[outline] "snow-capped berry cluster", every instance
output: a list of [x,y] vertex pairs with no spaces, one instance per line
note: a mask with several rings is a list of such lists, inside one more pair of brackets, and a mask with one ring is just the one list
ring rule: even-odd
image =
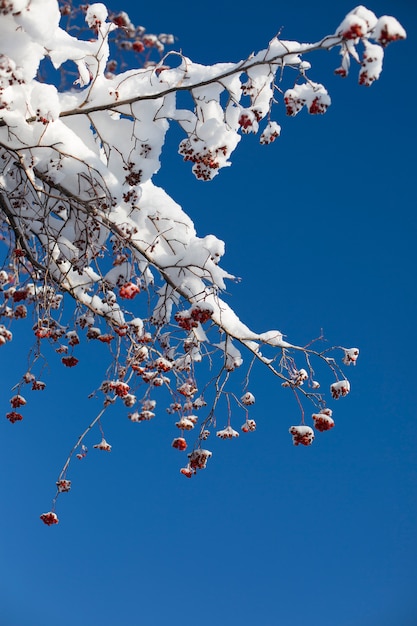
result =
[[49,526],[52,525],[57,524],[59,521],[58,517],[55,512],[49,511],[51,512],[43,513],[40,517],[40,518],[43,522],[45,524]]
[[393,16],[382,16],[377,22],[372,32],[372,38],[376,40],[382,47],[386,47],[390,42],[401,40],[406,38],[406,32],[399,22]]
[[205,469],[208,459],[212,457],[212,452],[208,450],[200,448],[195,449],[195,450],[188,454],[188,464],[184,467],[180,469],[180,473],[190,479],[199,470]]
[[76,331],[72,330],[73,331],[69,331],[66,333],[66,337],[68,341],[69,346],[74,346],[79,344],[80,343],[80,339]]
[[18,394],[17,394],[10,399],[10,403],[12,408],[18,408],[25,405],[26,403],[26,401],[24,397]]
[[148,421],[154,418],[155,417],[155,413],[150,410],[144,409],[140,410],[142,411],[137,411],[128,414],[128,418],[133,422],[137,422]]
[[187,448],[187,444],[186,440],[182,437],[176,437],[172,442],[172,447],[177,449],[181,451],[183,451]]
[[348,380],[343,380],[333,383],[330,387],[330,391],[333,399],[338,399],[347,395],[350,391],[350,384]]
[[197,422],[198,418],[197,417],[192,415],[187,415],[189,416],[182,416],[179,421],[178,420],[175,424],[178,429],[187,431],[192,430]]
[[314,428],[320,432],[323,432],[329,430],[334,427],[334,421],[332,418],[332,410],[328,408],[323,408],[319,413],[311,415],[314,422]]
[[[4,270],[0,270],[0,291],[3,291],[3,287],[10,282],[11,278],[8,273],[8,272]],[[1,56],[0,58],[0,64],[1,62]]]
[[301,370],[295,369],[291,369],[290,373],[290,380],[283,383],[282,384],[283,387],[298,387],[302,386],[305,381],[308,380],[308,375],[307,371],[303,368],[299,369]]
[[359,349],[357,348],[347,348],[349,349],[344,348],[343,351],[344,349],[343,363],[348,366],[352,364],[355,365],[359,355]]
[[61,493],[65,492],[69,492],[71,488],[71,481],[66,479],[61,479],[56,482],[58,492]]
[[301,445],[307,446],[311,445],[314,439],[314,432],[312,428],[304,425],[298,426],[291,426],[289,431],[292,436],[293,440],[293,444],[296,446]]
[[31,389],[35,391],[42,391],[45,389],[46,385],[47,384],[43,381],[37,380],[33,380],[32,386]]
[[256,424],[255,420],[251,419],[247,419],[243,425],[242,424],[241,429],[244,433],[253,432],[256,430]]
[[[5,54],[0,54],[0,110],[8,109],[11,103],[12,97],[12,92],[11,87],[21,85],[24,83],[24,79],[22,69],[17,66],[14,60]],[[0,12],[1,14],[1,7]]]
[[[359,75],[359,84],[369,86],[378,79],[382,69],[384,49],[390,42],[406,38],[406,32],[396,19],[390,16],[383,16],[378,19],[373,12],[360,5],[348,14],[336,30],[336,34],[343,37],[346,45],[341,47],[342,63],[340,67],[334,71],[345,78],[349,70],[351,55],[356,62],[361,62],[361,68]],[[364,47],[364,53],[361,61],[355,46],[361,40]],[[378,43],[370,43],[369,38]]]
[[194,305],[189,309],[177,312],[174,317],[175,320],[182,329],[187,330],[191,330],[198,327],[199,323],[203,324],[211,318],[213,314],[213,307],[207,303],[199,304]]
[[370,86],[374,81],[378,79],[382,70],[383,58],[384,54],[381,46],[365,41],[364,44],[365,49],[364,51],[359,74],[359,84],[361,85]]
[[88,6],[86,13],[85,19],[89,27],[93,29],[94,31],[98,31],[101,27],[106,21],[108,15],[108,11],[104,5],[100,3],[95,3]]
[[260,136],[260,143],[265,145],[274,142],[276,138],[280,137],[281,131],[281,126],[273,121],[269,122],[263,131]]
[[323,85],[316,83],[311,82],[295,85],[292,89],[288,89],[284,94],[284,100],[286,107],[286,113],[290,116],[295,116],[305,106],[310,114],[324,114],[331,103],[331,99]]
[[129,408],[133,407],[136,403],[137,399],[135,395],[129,393],[124,396],[123,396],[122,400],[124,405]]
[[193,143],[190,139],[185,139],[180,143],[178,152],[183,156],[184,161],[189,161],[194,164],[192,170],[196,177],[205,181],[209,181],[217,175],[219,169],[227,163],[227,159],[230,154],[227,145],[222,145],[218,147],[209,147],[202,141],[196,138]]
[[223,429],[216,432],[216,436],[220,438],[221,439],[231,439],[239,437],[239,433],[235,430],[229,425]]
[[247,134],[252,133],[257,134],[259,127],[259,120],[254,110],[250,109],[243,109],[238,120],[239,125],[243,134]]
[[81,460],[86,457],[88,450],[88,449],[83,443],[80,448],[80,451],[76,454],[76,458],[79,460]]
[[177,389],[178,392],[182,395],[188,398],[192,398],[192,396],[194,396],[198,390],[193,380],[189,379],[180,385]]
[[0,346],[5,344],[6,342],[11,341],[13,336],[11,332],[2,324],[0,324]]
[[205,449],[199,448],[188,455],[190,467],[197,470],[200,469],[205,469],[208,459],[212,457],[212,452]]
[[240,400],[243,405],[248,406],[255,404],[255,396],[250,392],[246,392],[241,398]]
[[130,390],[130,386],[125,382],[120,380],[114,381],[103,381],[100,388],[101,391],[106,394],[113,393],[117,396],[123,398],[128,395]]
[[93,445],[93,448],[101,450],[110,452],[112,446],[106,441],[104,437],[103,437],[101,441],[97,444]]
[[119,294],[121,298],[128,299],[133,299],[136,295],[140,293],[140,289],[138,285],[130,281],[121,286],[119,289]]
[[347,40],[354,40],[355,42],[360,39],[370,38],[376,41],[384,48],[388,43],[405,38],[406,34],[404,29],[394,17],[390,16],[383,16],[378,19],[374,13],[363,6],[360,5],[347,14],[347,15],[336,30],[336,34],[341,36]]
[[357,14],[353,13],[349,13],[344,19],[337,30],[337,34],[348,40],[357,40],[366,37],[368,30],[368,23]]

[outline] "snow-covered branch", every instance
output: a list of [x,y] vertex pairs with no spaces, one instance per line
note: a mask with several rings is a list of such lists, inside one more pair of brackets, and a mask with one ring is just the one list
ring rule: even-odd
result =
[[[246,411],[245,433],[256,428],[247,412],[255,397],[248,390],[240,401],[228,389],[230,374],[243,364],[242,347],[293,390],[297,398],[311,399],[318,410],[315,420],[317,430],[330,429],[332,420],[313,374],[312,359],[325,363],[336,378],[330,393],[335,399],[349,392],[349,384],[335,360],[327,352],[289,344],[279,330],[251,331],[221,296],[231,275],[220,266],[225,244],[212,234],[200,239],[190,218],[170,196],[151,181],[159,169],[161,150],[171,121],[177,123],[185,133],[178,150],[199,180],[209,181],[231,162],[230,158],[244,134],[260,132],[260,144],[269,144],[280,136],[281,126],[273,120],[275,105],[284,102],[286,115],[295,116],[304,106],[310,114],[324,114],[332,100],[324,86],[309,79],[307,53],[339,47],[342,63],[335,73],[346,77],[352,59],[359,64],[359,84],[369,85],[380,76],[385,45],[406,35],[394,17],[379,17],[360,5],[347,15],[335,32],[310,45],[274,38],[265,49],[239,62],[202,66],[178,53],[167,53],[159,63],[116,73],[110,42],[118,26],[136,32],[125,13],[109,21],[107,10],[101,3],[86,7],[85,20],[95,37],[87,41],[73,36],[60,27],[60,10],[55,0],[13,0],[2,10],[0,64],[0,211],[9,258],[0,273],[0,285],[4,298],[1,306],[0,345],[11,340],[10,321],[28,316],[28,308],[34,312],[35,366],[41,340],[51,340],[66,367],[77,365],[74,348],[80,342],[79,329],[86,331],[86,339],[118,344],[111,356],[113,377],[101,385],[105,408],[119,397],[129,408],[138,402],[131,389],[144,385],[143,407],[128,415],[133,422],[153,418],[154,401],[148,396],[155,387],[165,386],[173,400],[170,411],[178,415],[181,434],[173,446],[184,450],[184,431],[194,428],[196,410],[205,407],[204,393],[197,397],[197,364],[204,359],[213,366],[217,355],[221,358],[211,384],[215,395],[183,474],[189,476],[204,467],[211,454],[200,447],[215,422],[214,411],[221,399],[226,399],[229,423],[218,435],[222,439],[236,436],[230,422],[232,400]],[[24,374],[7,417],[12,423],[23,418],[15,409],[26,403],[19,390],[29,383],[37,390],[44,387],[30,369]],[[302,410],[301,426],[291,429],[295,444],[309,445],[313,439]],[[71,62],[78,76],[72,88],[59,88],[63,64]],[[359,350],[341,348],[345,366],[356,362]],[[178,106],[178,93],[188,91],[190,107]],[[57,72],[43,70],[46,57]],[[68,482],[62,472],[58,481],[62,486]],[[295,354],[303,360],[297,366]]]

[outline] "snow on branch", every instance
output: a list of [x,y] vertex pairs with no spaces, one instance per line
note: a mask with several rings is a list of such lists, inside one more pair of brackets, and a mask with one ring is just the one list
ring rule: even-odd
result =
[[[327,430],[334,424],[314,376],[313,357],[327,366],[335,377],[330,392],[334,400],[349,393],[349,384],[330,352],[289,344],[278,329],[259,333],[248,328],[222,297],[227,281],[235,278],[220,266],[225,244],[213,235],[199,237],[190,218],[168,194],[151,181],[160,166],[161,152],[170,123],[177,123],[185,134],[178,151],[198,179],[209,181],[231,162],[231,156],[244,134],[260,132],[261,145],[277,140],[282,128],[273,118],[276,103],[284,102],[286,115],[295,116],[305,107],[309,114],[324,114],[332,101],[324,86],[309,79],[310,63],[303,58],[312,51],[339,48],[342,61],[335,73],[346,77],[352,58],[359,66],[359,84],[370,85],[380,76],[385,45],[407,35],[393,17],[378,18],[361,5],[349,13],[335,32],[312,44],[272,39],[265,49],[238,62],[203,66],[174,51],[151,63],[149,54],[141,67],[118,72],[113,49],[143,53],[146,47],[162,54],[174,37],[147,35],[142,27],[135,27],[126,13],[110,14],[102,3],[79,9],[50,0],[11,0],[0,7],[0,212],[8,260],[0,272],[1,306],[0,345],[12,341],[11,323],[33,312],[35,348],[29,370],[24,372],[7,417],[11,423],[23,419],[18,410],[27,403],[20,391],[27,385],[38,391],[46,386],[35,373],[43,341],[51,342],[65,367],[77,366],[76,347],[84,338],[110,344],[110,364],[99,392],[103,394],[103,408],[74,446],[57,481],[57,494],[70,489],[66,475],[72,456],[85,457],[84,438],[97,423],[103,439],[93,447],[110,452],[100,423],[105,408],[118,400],[134,410],[128,415],[132,422],[153,419],[156,401],[151,398],[157,387],[165,387],[172,400],[168,410],[176,416],[180,434],[171,445],[182,451],[187,447],[184,433],[195,428],[197,411],[206,411],[187,465],[180,472],[189,477],[205,467],[211,453],[200,446],[215,425],[219,403],[225,401],[228,424],[216,433],[221,440],[239,435],[231,426],[232,404],[244,411],[243,433],[256,429],[248,412],[256,397],[246,389],[240,400],[229,387],[231,374],[250,357],[246,375],[246,388],[254,361],[260,362],[293,391],[301,410],[301,425],[289,428],[295,444],[311,445],[315,433],[304,424],[303,399],[311,399],[318,412],[313,416],[317,430]],[[83,9],[88,40],[62,27],[69,15],[78,18]],[[203,360],[212,366],[207,384],[197,383],[198,364]],[[356,364],[357,348],[342,349],[344,365]],[[184,90],[190,94],[190,108],[178,107],[177,95]],[[56,523],[53,511],[44,518],[46,524]],[[44,59],[51,60],[54,70],[44,70]],[[67,84],[72,71],[76,79]]]

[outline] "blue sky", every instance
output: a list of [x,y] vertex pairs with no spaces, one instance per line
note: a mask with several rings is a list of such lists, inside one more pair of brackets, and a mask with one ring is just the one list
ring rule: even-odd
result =
[[[299,420],[297,407],[289,392],[259,367],[253,371],[251,388],[258,398],[252,412],[258,431],[233,441],[213,441],[213,456],[207,470],[189,481],[179,475],[179,453],[168,446],[174,434],[171,417],[163,415],[148,423],[131,425],[122,409],[112,411],[106,422],[106,433],[113,446],[112,454],[90,454],[72,470],[73,490],[59,499],[60,525],[48,529],[39,520],[39,513],[49,509],[56,477],[75,439],[98,407],[86,397],[99,383],[105,346],[80,350],[80,365],[71,370],[60,368],[51,358],[45,393],[30,398],[23,423],[0,422],[0,491],[4,507],[0,522],[0,626],[94,626],[159,626],[198,622],[199,626],[413,626],[417,623],[416,564],[417,463],[415,449],[416,260],[415,109],[416,91],[413,60],[417,31],[415,2],[375,0],[369,7],[378,15],[394,14],[408,31],[408,40],[388,47],[381,80],[370,88],[358,87],[355,69],[345,81],[332,75],[339,61],[336,51],[312,55],[311,79],[325,84],[334,102],[325,116],[285,117],[282,104],[276,107],[275,118],[283,126],[282,136],[271,146],[260,147],[256,137],[244,137],[233,157],[233,164],[210,183],[197,182],[176,151],[179,134],[174,130],[167,141],[162,169],[156,179],[191,215],[201,236],[212,232],[227,242],[223,266],[243,280],[230,286],[228,298],[243,320],[259,331],[278,327],[291,341],[303,345],[324,330],[329,343],[361,347],[357,368],[350,368],[351,395],[335,404],[336,427],[308,448],[293,448],[287,427]],[[267,1],[259,8],[227,1],[215,8],[185,0],[180,8],[164,0],[155,5],[120,4],[110,6],[128,11],[133,22],[145,25],[150,32],[174,32],[185,55],[200,63],[237,60],[266,45],[281,27],[283,38],[312,41],[333,31],[355,3],[302,0],[295,4]],[[1,348],[2,410],[7,412],[10,389],[24,370],[29,336],[17,333],[15,342]],[[99,440],[97,432],[87,443]]]

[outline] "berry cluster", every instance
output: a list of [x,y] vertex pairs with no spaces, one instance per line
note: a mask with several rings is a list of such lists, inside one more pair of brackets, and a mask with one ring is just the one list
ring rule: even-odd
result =
[[18,408],[25,405],[26,403],[26,401],[24,397],[18,394],[17,394],[10,399],[11,406],[13,409]]
[[100,387],[101,391],[106,394],[113,393],[117,396],[122,398],[126,397],[129,393],[130,389],[129,385],[123,381],[119,380],[114,381],[103,381]]
[[186,440],[182,437],[176,437],[172,442],[172,447],[181,451],[182,451],[186,450],[187,446],[187,444]]
[[329,95],[323,85],[309,81],[308,83],[298,84],[291,89],[287,90],[284,95],[284,101],[286,108],[286,112],[288,116],[295,116],[305,106],[310,114],[314,115],[325,113],[331,102]]
[[104,437],[103,437],[101,441],[97,444],[93,445],[93,448],[101,450],[110,452],[111,450],[111,445],[106,441]]
[[239,433],[235,430],[229,425],[223,429],[216,432],[216,436],[220,438],[221,439],[231,439],[239,437]]
[[79,361],[76,357],[72,356],[68,356],[66,357],[62,357],[61,362],[67,367],[73,367],[77,365]]
[[212,456],[212,452],[204,449],[199,448],[193,451],[192,453],[188,454],[190,468],[193,470],[205,469],[208,459]]
[[312,428],[304,425],[298,426],[291,426],[289,431],[292,436],[293,440],[293,444],[296,446],[301,445],[307,446],[311,445],[314,439],[314,432]]
[[209,320],[212,316],[213,312],[213,308],[207,304],[202,305],[195,305],[190,309],[182,311],[178,311],[174,316],[175,321],[177,322],[179,326],[185,330],[191,330],[197,327],[199,323],[203,324]]
[[350,384],[348,380],[344,380],[333,383],[330,387],[330,391],[333,399],[338,399],[345,396],[349,393],[350,389]]
[[192,170],[197,178],[207,181],[212,179],[216,174],[222,161],[223,163],[228,154],[228,149],[225,144],[217,148],[209,148],[202,142],[197,139],[195,145],[199,147],[198,151],[193,145],[190,138],[182,140],[179,146],[179,153],[183,156],[184,160],[194,163]]
[[137,422],[148,421],[154,418],[155,417],[155,413],[150,410],[142,409],[140,412],[138,411],[133,412],[128,414],[128,418],[133,422]]
[[242,112],[238,120],[238,123],[241,128],[242,133],[247,134],[252,133],[256,133],[258,130],[258,117],[253,110],[248,109]]
[[246,433],[250,432],[254,432],[256,429],[256,424],[255,420],[251,419],[247,419],[243,425],[241,427],[242,432]]
[[260,143],[265,145],[274,142],[276,138],[280,136],[281,129],[280,125],[275,122],[269,122],[263,131],[260,137]]
[[344,29],[339,33],[344,39],[351,40],[355,40],[364,37],[366,34],[366,29],[364,28],[364,24],[357,21],[353,17],[349,20],[346,20],[347,24],[346,22]]
[[250,392],[246,392],[240,399],[241,403],[246,406],[250,406],[254,404],[255,404],[255,396]]
[[13,336],[11,332],[2,324],[0,324],[0,346],[5,344],[7,341],[11,341]]
[[68,492],[70,491],[71,487],[71,481],[66,479],[60,479],[56,484],[59,493]]
[[188,431],[193,429],[196,423],[198,418],[196,416],[190,415],[188,416],[182,416],[179,421],[175,423],[175,424],[178,429]]
[[119,290],[119,294],[121,298],[126,299],[133,299],[139,292],[140,294],[140,289],[138,285],[129,281],[121,286]]
[[293,369],[290,372],[290,380],[282,383],[282,387],[291,387],[293,388],[302,386],[304,382],[308,379],[308,374],[306,370],[302,368],[301,370]]
[[332,410],[328,408],[324,408],[317,414],[313,414],[312,418],[314,422],[314,426],[317,431],[322,432],[327,431],[334,427],[334,421],[332,418]]
[[344,356],[342,360],[344,364],[348,366],[352,364],[355,365],[359,355],[359,349],[357,348],[347,348],[349,349],[344,349]]
[[6,418],[12,423],[14,423],[23,419],[23,417],[20,413],[13,411],[6,413]]
[[40,517],[40,518],[43,522],[45,524],[49,526],[52,525],[56,524],[60,521],[59,520],[57,516],[54,512],[50,511],[51,512],[43,513]]

